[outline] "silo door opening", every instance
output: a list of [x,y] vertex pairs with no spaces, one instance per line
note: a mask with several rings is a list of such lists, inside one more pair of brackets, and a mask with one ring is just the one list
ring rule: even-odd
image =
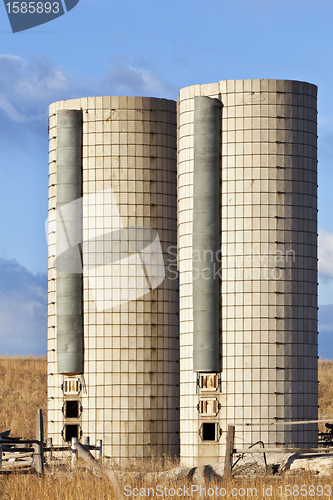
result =
[[219,427],[217,423],[213,423],[209,422],[211,423],[204,423],[201,425],[199,433],[202,440],[202,441],[209,442],[215,442],[219,440]]
[[198,381],[198,383],[200,391],[217,391],[219,387],[219,378],[217,374],[213,373],[206,374],[202,373],[203,374],[199,374]]
[[64,404],[64,414],[65,418],[79,418],[81,411],[81,409],[80,402],[76,400],[66,400]]
[[215,398],[206,398],[200,400],[198,405],[198,409],[200,414],[206,416],[215,416],[218,414],[219,408],[219,404],[217,399]]
[[73,424],[68,424],[64,426],[63,435],[64,441],[68,442],[72,442],[71,441],[73,437],[78,439],[79,440],[81,436],[81,433],[79,425]]
[[79,395],[79,394],[81,390],[81,383],[79,379],[77,378],[67,378],[69,379],[65,379],[61,387],[64,393],[64,395],[68,395],[72,396]]

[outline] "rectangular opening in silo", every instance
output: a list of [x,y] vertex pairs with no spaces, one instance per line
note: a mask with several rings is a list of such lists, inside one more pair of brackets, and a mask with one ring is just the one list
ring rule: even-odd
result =
[[80,406],[79,401],[71,400],[66,400],[64,406],[64,414],[65,418],[78,418],[80,414]]
[[206,399],[201,399],[199,402],[199,412],[200,414],[208,416],[217,415],[219,407],[218,402],[216,398],[204,398]]
[[70,378],[65,380],[64,381],[62,386],[64,394],[65,395],[77,395],[79,394],[81,389],[81,385],[79,379],[77,378]]
[[208,374],[199,374],[199,386],[200,390],[205,391],[217,391],[219,385],[219,381],[218,376],[219,375],[210,373]]
[[203,423],[201,427],[201,433],[203,442],[204,441],[217,441],[217,427],[215,423]]
[[68,424],[64,426],[64,430],[63,435],[65,441],[70,443],[73,437],[79,439],[79,426],[74,424]]

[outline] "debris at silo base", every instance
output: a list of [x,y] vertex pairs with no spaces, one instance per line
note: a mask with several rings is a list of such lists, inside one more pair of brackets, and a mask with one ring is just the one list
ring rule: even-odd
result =
[[267,464],[267,468],[262,457],[257,455],[244,457],[233,469],[233,476],[255,477],[267,475],[295,475],[304,472],[314,473],[319,476],[330,476],[333,471],[333,453],[322,454],[314,453],[309,454],[301,453],[283,453],[279,454],[266,454]]
[[[267,462],[266,467],[263,457],[257,454],[250,455],[243,458],[236,465],[232,470],[232,477],[256,478],[267,476],[273,477],[282,476],[295,476],[308,472],[323,477],[331,476],[333,472],[333,454],[329,453],[321,455],[316,454],[284,453],[278,453],[274,454],[267,454],[266,458]],[[189,481],[194,484],[208,484],[213,481],[223,480],[224,470],[224,462],[220,462],[215,464],[208,464],[204,466],[192,467],[177,467],[166,471],[145,473],[141,472],[127,471],[119,469],[113,470],[119,481],[123,481],[129,478],[135,481],[143,481],[147,483],[174,483],[178,481]]]

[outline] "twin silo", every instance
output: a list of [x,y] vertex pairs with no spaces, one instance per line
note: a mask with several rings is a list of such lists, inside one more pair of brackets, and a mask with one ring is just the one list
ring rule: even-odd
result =
[[[134,97],[97,97],[56,103],[50,107],[50,196],[49,219],[50,238],[49,301],[49,434],[55,443],[60,444],[75,437],[89,436],[91,444],[102,438],[105,454],[117,458],[150,456],[150,452],[179,454],[179,351],[178,328],[178,281],[170,279],[163,263],[163,254],[176,245],[176,111],[174,102],[162,99]],[[58,185],[58,168],[68,170],[77,168],[59,152],[58,143],[65,136],[68,141],[68,158],[71,144],[81,142],[80,166],[70,179],[77,187]],[[76,283],[76,288],[67,287],[65,298],[60,297],[59,288],[64,280]],[[68,210],[58,204],[59,191],[67,196]],[[62,267],[68,253],[77,268]],[[82,215],[76,226],[73,222],[81,210]]]
[[129,97],[98,97],[56,102],[50,106],[49,306],[48,383],[48,433],[56,445],[89,435],[91,443],[102,438],[105,454],[118,459],[164,454],[180,454],[184,464],[210,463],[224,457],[227,424],[236,424],[236,443],[244,445],[260,440],[272,445],[314,446],[317,441],[317,425],[275,426],[280,421],[317,419],[317,135],[316,86],[303,82],[272,80],[232,80],[206,85],[198,85],[182,89],[177,103],[164,99]]

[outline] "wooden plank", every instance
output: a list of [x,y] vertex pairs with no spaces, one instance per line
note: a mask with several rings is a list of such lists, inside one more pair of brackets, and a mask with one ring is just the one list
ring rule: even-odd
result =
[[36,416],[36,443],[32,446],[34,446],[34,464],[37,472],[42,474],[44,470],[43,449],[43,421],[42,410],[38,408]]
[[24,462],[20,463],[14,462],[13,464],[9,465],[5,465],[2,467],[2,471],[9,471],[13,469],[22,469],[31,468],[32,462],[32,461],[30,462]]
[[10,445],[31,444],[38,443],[40,442],[37,440],[28,440],[17,438],[13,438],[9,439],[5,439],[1,440],[2,445],[3,444]]
[[8,450],[2,452],[5,454],[6,453],[18,453],[29,452],[33,453],[33,448],[31,447],[28,447],[24,448],[16,448],[12,450]]
[[47,452],[50,451],[67,451],[71,449],[71,446],[53,446],[52,444],[52,447],[45,446],[44,445],[43,450]]
[[19,459],[27,457],[31,457],[33,453],[33,451],[32,449],[30,453],[25,453],[15,454],[7,452],[4,452],[3,455],[3,460],[14,459],[12,458]]

